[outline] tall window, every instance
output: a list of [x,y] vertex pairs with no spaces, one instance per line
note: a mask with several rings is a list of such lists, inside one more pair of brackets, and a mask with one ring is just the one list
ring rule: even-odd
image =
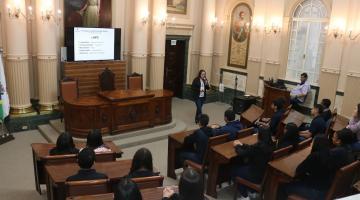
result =
[[318,84],[320,67],[323,56],[326,36],[326,27],[328,23],[328,13],[325,6],[321,0],[305,0],[296,7],[292,20],[290,42],[288,60],[286,78],[287,80],[298,81],[301,73],[304,72],[308,73],[310,83],[316,85]]

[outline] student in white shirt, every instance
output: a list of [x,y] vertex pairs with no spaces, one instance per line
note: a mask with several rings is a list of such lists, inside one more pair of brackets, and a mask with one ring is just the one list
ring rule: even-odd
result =
[[308,81],[308,77],[307,73],[302,73],[301,76],[300,80],[301,80],[300,84],[299,84],[294,88],[292,89],[290,93],[291,99],[291,103],[292,105],[296,104],[300,104],[304,103],[306,97],[311,88],[311,87]]

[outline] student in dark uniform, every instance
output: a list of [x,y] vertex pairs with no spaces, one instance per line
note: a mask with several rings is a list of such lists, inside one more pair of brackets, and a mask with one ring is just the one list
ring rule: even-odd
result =
[[79,151],[79,149],[75,148],[75,147],[72,136],[67,132],[64,132],[58,136],[56,144],[56,147],[52,148],[49,153],[51,155],[58,155],[73,154],[77,154]]
[[235,120],[235,112],[231,110],[226,110],[224,114],[224,120],[226,123],[225,125],[214,129],[215,133],[215,136],[220,135],[222,135],[228,133],[229,135],[228,139],[231,140],[235,140],[237,137],[237,133],[244,128],[243,127],[243,126],[239,120]]
[[198,76],[193,80],[191,88],[192,88],[193,94],[193,98],[196,105],[195,123],[198,123],[198,118],[201,113],[202,115],[202,107],[206,99],[206,90],[210,90],[210,86],[206,77],[206,73],[204,70],[200,70]]
[[142,196],[140,191],[136,183],[134,183],[129,177],[125,177],[121,179],[119,183],[114,190],[114,200],[142,200]]
[[153,176],[157,175],[157,174],[153,172],[153,164],[152,155],[150,151],[146,148],[142,148],[138,150],[137,150],[134,156],[132,161],[132,165],[129,173],[129,177],[132,178],[144,177]]
[[189,147],[185,149],[180,153],[180,165],[182,165],[183,164],[185,160],[190,160],[199,164],[201,164],[203,161],[205,153],[208,143],[208,139],[214,135],[214,132],[212,128],[208,127],[209,119],[208,115],[202,113],[199,117],[199,129],[198,129],[184,139],[184,146]]
[[78,172],[78,173],[67,178],[66,181],[75,181],[88,180],[103,179],[107,179],[107,176],[104,174],[98,172],[97,173],[95,169],[91,169],[94,163],[95,159],[95,153],[92,149],[88,148],[84,148],[79,152],[78,157],[78,164],[81,168]]
[[295,123],[288,123],[285,127],[284,132],[284,136],[279,140],[277,145],[277,149],[280,149],[291,145],[294,147],[296,147],[301,140],[300,141],[299,130]]
[[269,128],[273,136],[274,135],[275,135],[277,131],[277,128],[280,122],[282,117],[285,112],[284,108],[283,110],[284,100],[281,98],[279,98],[273,101],[271,107],[274,112],[274,113],[271,118],[263,118],[255,123],[260,127],[267,128]]
[[331,102],[330,99],[322,99],[321,104],[322,105],[324,109],[322,114],[321,115],[323,118],[325,122],[329,122],[327,121],[330,120],[332,116],[332,113],[330,109]]
[[303,131],[300,131],[299,135],[306,139],[307,138],[313,137],[313,138],[318,134],[324,134],[326,129],[326,123],[321,115],[323,112],[323,107],[321,104],[317,104],[312,108],[311,112],[313,119],[310,124],[310,127]]

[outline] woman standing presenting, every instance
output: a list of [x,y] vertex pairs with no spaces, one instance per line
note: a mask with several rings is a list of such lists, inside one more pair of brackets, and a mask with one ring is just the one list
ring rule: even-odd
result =
[[206,77],[206,73],[204,70],[200,70],[198,75],[199,76],[195,78],[192,83],[192,87],[194,99],[195,105],[196,103],[196,108],[195,123],[198,123],[198,118],[201,113],[202,115],[202,107],[206,99],[206,90],[208,90],[210,89],[208,81]]

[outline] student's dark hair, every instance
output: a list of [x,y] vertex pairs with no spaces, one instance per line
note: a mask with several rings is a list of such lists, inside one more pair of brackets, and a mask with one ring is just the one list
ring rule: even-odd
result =
[[271,136],[272,135],[270,129],[268,128],[259,128],[258,133],[258,142],[263,143],[268,145],[272,145],[273,144]]
[[142,197],[139,189],[136,183],[135,183],[128,177],[123,177],[118,184],[115,189],[114,194],[114,200],[142,200]]
[[91,130],[87,137],[87,147],[94,149],[98,148],[99,147],[104,144],[103,142],[102,135],[100,129],[94,129],[92,130]]
[[331,104],[331,100],[329,99],[322,99],[321,105],[322,104],[325,108],[329,108]]
[[231,121],[235,120],[235,112],[232,110],[226,110],[224,114],[225,118],[229,121]]
[[307,79],[308,78],[308,74],[306,73],[302,73],[301,76],[306,78]]
[[56,149],[60,150],[61,151],[67,150],[75,148],[75,146],[73,140],[73,139],[70,133],[66,132],[65,132],[61,134],[60,134],[57,139],[56,144]]
[[283,102],[284,102],[282,98],[279,98],[274,100],[273,99],[272,104],[274,104],[277,108],[278,110],[282,109],[284,104]]
[[313,141],[313,145],[311,150],[312,154],[314,152],[328,152],[330,149],[330,142],[328,138],[326,136],[320,135],[321,136],[316,136]]
[[283,138],[281,139],[285,140],[290,141],[292,146],[296,147],[297,146],[300,139],[299,138],[299,130],[296,124],[291,122],[287,124],[286,125],[285,127],[286,131]]
[[153,171],[153,164],[152,155],[150,151],[146,148],[142,148],[138,150],[137,150],[134,156],[132,161],[132,165],[130,171],[130,173],[132,173],[136,171],[141,169],[145,169],[151,171]]
[[199,124],[204,127],[208,125],[209,121],[209,116],[206,114],[200,114],[199,119]]
[[202,72],[205,72],[206,74],[205,70],[201,70],[203,69],[199,70],[198,77],[199,79],[201,76]]
[[204,198],[204,186],[202,178],[198,172],[191,168],[187,168],[182,174],[182,175],[179,182],[179,194],[180,200],[203,200]]
[[78,163],[80,167],[80,168],[85,169],[90,169],[92,166],[95,160],[95,153],[93,149],[86,147],[79,152],[78,157]]
[[360,102],[357,106],[357,118],[360,118]]
[[320,104],[316,104],[315,103],[314,108],[317,109],[319,114],[323,113],[324,107]]
[[343,145],[348,145],[352,144],[357,141],[356,135],[349,129],[345,128],[337,132],[337,139],[340,140],[342,146]]

